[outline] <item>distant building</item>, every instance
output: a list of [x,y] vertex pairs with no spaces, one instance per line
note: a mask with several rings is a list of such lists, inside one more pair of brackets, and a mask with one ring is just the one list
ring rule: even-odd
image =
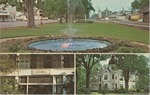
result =
[[108,18],[112,13],[113,12],[107,9],[109,8],[106,8],[102,13],[102,18],[106,19],[104,20],[109,20],[109,18]]
[[140,10],[140,14],[141,12],[143,16],[143,22],[149,23],[149,6],[148,6],[144,7],[144,8]]
[[[69,54],[63,55],[57,55],[51,54],[53,55],[45,54],[24,54],[20,55],[14,55],[13,59],[16,61],[17,66],[19,66],[19,69],[9,74],[5,75],[5,78],[9,78],[14,79],[17,81],[20,91],[22,91],[24,95],[25,94],[73,94],[74,92],[74,55]],[[0,79],[2,77],[1,73],[0,75]]]
[[[97,81],[91,81],[91,90],[96,91],[100,90],[104,88],[104,86],[107,87],[108,90],[113,90],[123,88],[125,88],[125,81],[122,75],[122,71],[121,70],[116,68],[116,63],[110,62],[109,61],[109,63],[108,67],[103,68],[99,70],[99,72],[97,76],[98,76]],[[130,76],[129,83],[129,89],[134,89],[135,87],[135,82],[136,78],[135,80],[135,75],[131,75],[133,76]],[[113,59],[109,60],[111,61]]]
[[41,20],[43,15],[43,11],[35,7],[34,8],[34,16],[35,20]]
[[127,16],[124,12],[124,14],[119,15],[115,18],[118,20],[122,21],[126,21],[126,16]]
[[0,4],[0,21],[16,21],[16,6],[13,7],[13,6],[6,4],[7,5],[4,4]]

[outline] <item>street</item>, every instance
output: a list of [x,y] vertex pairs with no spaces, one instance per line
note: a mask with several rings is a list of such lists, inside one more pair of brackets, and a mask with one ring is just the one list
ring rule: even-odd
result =
[[[5,28],[17,27],[22,26],[27,26],[27,21],[17,21],[13,22],[0,22],[0,29]],[[43,24],[50,23],[59,22],[56,20],[43,20],[42,22]],[[36,20],[35,23],[36,25],[40,25],[41,21],[40,20]]]

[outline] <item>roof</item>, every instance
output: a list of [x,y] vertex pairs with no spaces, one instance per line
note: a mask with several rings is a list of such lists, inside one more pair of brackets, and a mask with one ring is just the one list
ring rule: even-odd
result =
[[140,10],[139,12],[144,13],[148,13],[149,11],[149,6],[147,6],[141,9]]
[[113,64],[117,64],[117,61],[114,57],[113,55],[109,61],[109,65]]

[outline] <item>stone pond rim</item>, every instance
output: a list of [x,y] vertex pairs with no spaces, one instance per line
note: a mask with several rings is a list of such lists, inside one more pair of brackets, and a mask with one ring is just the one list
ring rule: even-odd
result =
[[102,52],[110,51],[112,50],[108,50],[107,47],[109,47],[110,48],[113,42],[112,42],[107,39],[100,37],[94,38],[96,37],[72,37],[71,41],[72,41],[70,46],[66,48],[62,48],[61,45],[69,40],[68,39],[67,37],[54,37],[50,38],[48,37],[46,38],[41,38],[29,41],[27,44],[27,49],[32,50],[36,50],[46,52],[88,52],[93,51],[97,52],[101,51]]

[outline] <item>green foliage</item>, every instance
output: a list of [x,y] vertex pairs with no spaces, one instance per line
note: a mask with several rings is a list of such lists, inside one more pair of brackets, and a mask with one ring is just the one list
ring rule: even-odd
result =
[[17,1],[19,0],[0,0],[0,4],[7,4],[7,3],[13,6],[16,6],[17,5]]
[[1,58],[0,63],[0,70],[3,75],[7,74],[8,73],[12,72],[17,69],[17,68],[16,64],[15,59],[11,58],[15,56],[16,55],[0,55],[0,60]]
[[99,65],[100,61],[107,59],[109,56],[110,55],[106,55],[92,54],[94,55],[90,54],[89,55],[88,54],[84,55],[77,55],[77,60],[76,58],[77,62],[77,81],[78,79],[77,84],[77,93],[81,94],[82,93],[88,93],[91,91],[87,89],[89,89],[89,85],[90,81],[94,80],[96,79],[95,74],[96,74],[95,71],[96,70],[99,68],[101,68],[101,65]]
[[146,6],[149,6],[149,0],[134,0],[134,3],[133,1],[131,5],[133,9],[140,9]]
[[126,80],[125,83],[126,90],[128,90],[128,86],[129,78],[131,74],[134,74],[138,76],[142,76],[140,75],[147,76],[148,74],[149,67],[148,63],[149,61],[147,57],[143,55],[132,54],[132,55],[121,54],[119,55],[115,55],[116,59],[116,60],[118,64],[117,63],[118,68],[122,70],[122,74],[125,80]]
[[105,94],[109,93],[109,89],[104,85],[101,90],[100,88],[98,92],[99,93],[101,93],[105,95]]
[[119,47],[116,51],[116,52],[121,53],[138,53],[136,52],[141,53],[145,53],[145,51],[143,49],[130,47],[124,47],[123,46]]
[[16,84],[17,86],[17,81],[15,79],[9,78],[3,78],[2,76],[1,82],[2,82],[0,86],[0,94],[21,94],[19,91],[18,85],[17,87]]
[[116,89],[113,91],[111,92],[116,93],[128,93],[128,91],[122,87],[123,88],[117,89]]
[[[145,91],[143,92],[148,92],[149,90],[149,77],[147,76],[141,76],[143,77],[139,77],[138,80],[137,82],[136,80],[136,86],[138,92],[138,89],[143,90]],[[140,91],[139,90],[139,92],[140,92]]]
[[17,52],[23,49],[23,47],[20,41],[17,42],[12,44],[9,46],[10,53],[11,52]]

